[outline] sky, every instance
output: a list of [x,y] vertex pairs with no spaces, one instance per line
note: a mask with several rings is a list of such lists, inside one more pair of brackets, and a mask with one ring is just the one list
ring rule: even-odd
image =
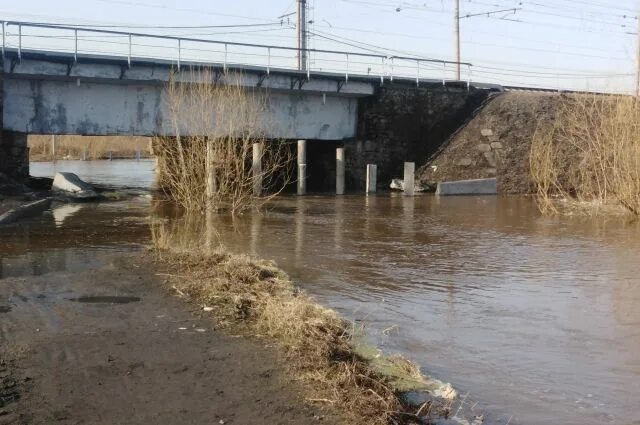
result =
[[[472,63],[471,67],[463,67],[463,78],[479,82],[567,89],[632,92],[635,84],[639,0],[460,0],[461,61]],[[180,2],[165,0],[0,0],[0,12],[4,20],[90,25],[115,25],[114,30],[294,47],[296,43],[295,15],[279,18],[296,10],[296,0],[193,0]],[[454,0],[309,0],[309,47],[321,49],[454,61]],[[396,61],[393,66],[377,57],[341,56],[312,54],[310,64],[312,69],[340,72],[382,73],[440,79],[454,79],[453,66],[427,62]],[[294,52],[274,50],[268,52],[227,47],[230,61],[287,66],[295,66]],[[135,40],[134,56],[171,56],[176,49],[167,40]],[[223,47],[183,42],[181,53],[182,60],[214,58],[221,60]],[[120,53],[127,47],[125,42],[108,44],[107,37],[84,34],[81,39],[82,48],[97,52],[108,51],[110,45]],[[27,46],[51,46],[52,41],[36,30],[25,28],[22,33],[42,36],[24,39]],[[72,38],[68,33],[55,41],[57,47],[71,48]],[[8,27],[8,44],[16,43],[16,28]],[[111,39],[123,41],[121,36]]]

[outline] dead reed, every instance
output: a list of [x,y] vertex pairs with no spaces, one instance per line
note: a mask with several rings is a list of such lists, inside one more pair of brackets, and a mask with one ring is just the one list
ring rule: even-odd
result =
[[[221,324],[241,325],[251,332],[268,338],[282,348],[294,378],[307,384],[309,391],[307,401],[328,403],[346,414],[351,424],[392,424],[427,423],[427,417],[447,416],[455,393],[450,386],[426,379],[416,365],[400,356],[383,357],[378,350],[358,343],[358,332],[354,325],[341,318],[336,312],[318,304],[309,296],[295,288],[288,276],[271,262],[256,260],[244,255],[232,255],[219,248],[210,251],[195,248],[202,242],[184,239],[184,224],[157,222],[152,227],[152,237],[159,262],[169,269],[169,285],[179,294],[214,315]],[[437,395],[421,406],[411,406],[403,400],[402,393],[411,390],[430,390]]]
[[[174,137],[157,138],[153,143],[159,156],[160,184],[172,199],[189,211],[216,210],[226,210],[237,213],[266,202],[279,193],[286,185],[290,177],[291,150],[282,141],[267,139],[269,123],[263,121],[263,111],[267,109],[265,97],[258,92],[243,88],[240,83],[241,75],[225,75],[216,81],[213,71],[208,68],[195,68],[190,71],[172,75],[165,91],[165,96],[172,126]],[[254,168],[251,160],[257,160],[261,165]]]
[[531,174],[537,189],[537,201],[542,212],[549,214],[626,214],[640,215],[640,102],[631,96],[572,95],[564,97],[554,123],[539,126],[533,138],[530,159]]

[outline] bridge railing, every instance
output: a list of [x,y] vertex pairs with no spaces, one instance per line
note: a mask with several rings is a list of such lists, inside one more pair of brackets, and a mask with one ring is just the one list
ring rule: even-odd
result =
[[[194,38],[118,31],[87,27],[13,21],[0,21],[2,26],[2,55],[9,48],[17,50],[19,59],[25,50],[34,50],[71,53],[76,61],[84,54],[99,54],[125,58],[130,66],[137,59],[155,59],[171,61],[179,68],[186,63],[218,64],[225,68],[229,66],[253,66],[265,68],[267,73],[274,69],[296,70],[302,73],[325,72],[343,75],[345,80],[355,76],[364,76],[379,78],[381,82],[397,79],[412,79],[419,85],[423,80],[454,81],[456,62],[418,57],[413,57],[319,49],[300,49],[293,47]],[[469,84],[471,80],[472,64],[461,63],[461,79]],[[300,52],[306,53],[305,66],[300,71],[298,56]]]

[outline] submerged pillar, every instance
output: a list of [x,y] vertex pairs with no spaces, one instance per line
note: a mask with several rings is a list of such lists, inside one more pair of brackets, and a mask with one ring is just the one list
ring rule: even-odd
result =
[[306,159],[306,140],[298,140],[297,147],[298,178],[297,193],[298,195],[302,195],[306,194],[306,166],[307,168]]
[[415,162],[404,162],[404,195],[409,196],[414,196],[415,174]]
[[345,191],[345,163],[344,148],[339,146],[336,150],[336,195],[343,195]]
[[262,165],[263,147],[262,143],[254,143],[252,149],[252,164],[253,186],[253,193],[255,197],[260,197],[262,194],[262,186],[263,182]]
[[377,164],[367,164],[366,171],[366,193],[375,193],[377,189]]

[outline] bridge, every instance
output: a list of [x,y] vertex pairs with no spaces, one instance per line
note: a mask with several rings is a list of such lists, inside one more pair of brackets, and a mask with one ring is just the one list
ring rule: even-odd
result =
[[470,80],[471,64],[461,64],[469,70],[465,81],[447,79],[446,75],[453,72],[454,62],[414,57],[387,56],[378,54],[314,49],[306,49],[308,61],[305,72],[295,68],[298,48],[229,42],[124,32],[90,28],[20,22],[2,22],[2,125],[4,132],[0,147],[5,153],[4,161],[0,160],[0,172],[10,170],[20,152],[26,134],[128,135],[135,136],[173,135],[172,126],[168,119],[165,88],[173,71],[177,71],[178,81],[185,81],[190,70],[205,66],[211,69],[215,79],[232,74],[242,86],[257,89],[265,93],[268,100],[262,118],[273,124],[269,136],[280,139],[326,141],[352,140],[356,137],[361,100],[371,98],[383,87],[389,86],[419,89],[433,87],[448,88],[463,91],[480,88],[500,89],[499,86],[475,83]]

